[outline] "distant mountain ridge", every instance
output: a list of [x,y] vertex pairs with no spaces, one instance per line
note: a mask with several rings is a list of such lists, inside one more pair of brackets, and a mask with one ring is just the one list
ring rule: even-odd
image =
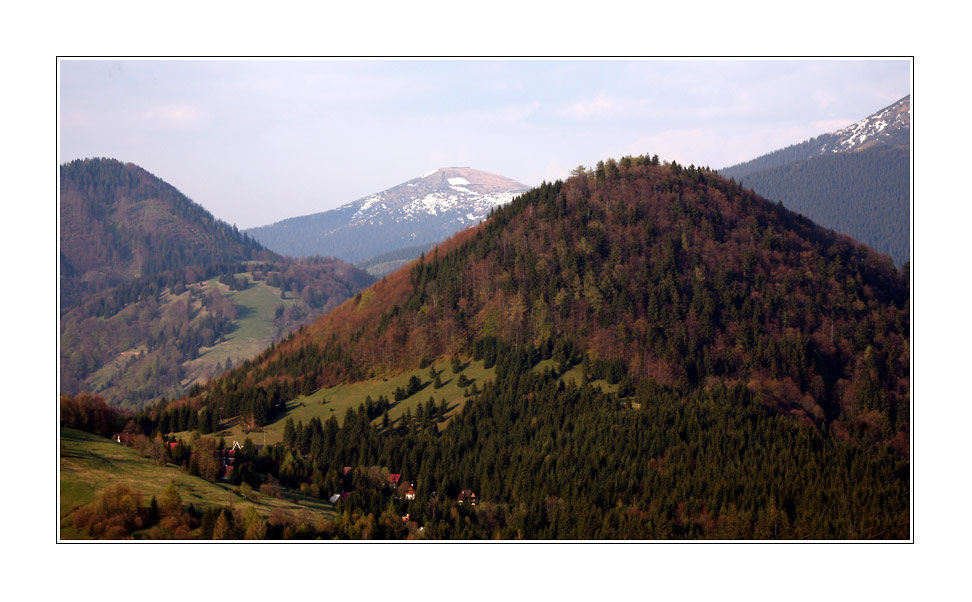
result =
[[880,252],[890,255],[898,265],[910,260],[910,164],[911,108],[910,95],[850,126],[718,171],[725,177],[732,178],[763,196],[781,202],[788,208],[805,215],[821,225],[850,235]]
[[756,172],[794,162],[834,153],[859,152],[877,147],[910,148],[911,104],[909,95],[898,101],[855,123],[834,132],[820,135],[798,144],[792,145],[745,162],[721,169],[718,172],[725,177],[739,179]]
[[449,167],[437,169],[389,189],[368,196],[330,211],[284,220],[271,225],[246,230],[248,234],[269,248],[279,253],[296,256],[322,255],[338,257],[346,261],[361,262],[391,251],[438,242],[458,231],[485,219],[491,209],[509,202],[518,194],[527,190],[526,186],[509,178],[466,167]]
[[373,276],[379,278],[387,275],[395,271],[413,260],[418,258],[424,253],[432,250],[435,244],[430,243],[400,249],[379,255],[354,264],[357,267],[364,270]]

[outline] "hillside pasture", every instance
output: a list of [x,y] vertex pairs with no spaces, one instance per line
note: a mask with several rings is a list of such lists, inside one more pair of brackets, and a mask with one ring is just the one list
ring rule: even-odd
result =
[[64,519],[77,508],[89,503],[111,486],[124,485],[142,493],[143,503],[147,505],[153,496],[159,497],[170,482],[174,483],[185,505],[192,503],[199,512],[210,506],[222,507],[229,505],[244,509],[252,505],[262,516],[269,516],[276,508],[293,517],[308,512],[330,516],[334,513],[334,506],[319,499],[300,495],[281,487],[281,498],[260,495],[256,502],[245,499],[228,483],[212,482],[190,475],[172,464],[159,465],[130,448],[99,436],[71,429],[62,429],[60,441],[59,514],[61,522],[61,539],[86,539],[86,534],[64,524]]
[[237,278],[246,278],[249,284],[246,289],[239,291],[231,291],[228,286],[220,283],[214,278],[202,284],[207,288],[217,290],[220,294],[236,304],[238,313],[232,330],[226,335],[225,340],[211,347],[201,347],[197,358],[183,363],[186,375],[182,385],[189,386],[194,382],[207,379],[217,371],[217,366],[225,367],[227,359],[236,364],[258,355],[273,341],[276,334],[273,323],[276,309],[295,305],[299,302],[290,295],[290,298],[281,298],[281,289],[269,285],[264,281],[253,281],[248,273],[235,274]]

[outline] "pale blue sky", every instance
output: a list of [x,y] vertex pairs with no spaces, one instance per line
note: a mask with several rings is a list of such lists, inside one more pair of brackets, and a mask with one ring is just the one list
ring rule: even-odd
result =
[[724,167],[847,125],[911,93],[910,60],[710,60],[598,60],[280,61],[89,61],[65,60],[60,63],[60,160],[102,156],[133,162],[168,181],[219,218],[245,228],[330,209],[444,166],[468,166],[504,175],[529,185],[566,176],[571,168],[610,157],[649,152],[682,163]]

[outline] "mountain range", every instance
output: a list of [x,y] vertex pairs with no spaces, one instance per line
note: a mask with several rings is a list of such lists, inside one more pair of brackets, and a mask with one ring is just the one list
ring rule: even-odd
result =
[[[246,501],[285,498],[332,513],[247,515],[223,499],[196,499],[204,519],[165,496],[181,517],[181,536],[218,537],[433,539],[907,539],[910,534],[910,271],[846,234],[789,208],[798,190],[769,199],[749,187],[756,176],[795,172],[845,214],[863,211],[860,194],[840,197],[844,173],[866,183],[881,159],[898,170],[905,109],[890,107],[884,114],[741,170],[739,178],[644,156],[608,159],[567,179],[524,190],[508,179],[465,168],[444,168],[337,209],[241,234],[221,223],[169,186],[134,166],[99,160],[62,165],[62,195],[74,196],[62,210],[62,282],[78,300],[61,311],[61,388],[69,393],[99,388],[136,412],[111,410],[85,394],[61,398],[62,426],[105,433],[124,426],[124,440],[161,465],[170,460],[194,477],[228,481]],[[286,259],[257,242],[269,233],[352,252],[370,268],[392,271],[379,281],[338,259]],[[65,523],[99,537],[111,521],[97,501],[64,514]],[[154,523],[158,537],[177,526],[146,511],[109,532],[116,538]],[[63,222],[78,219],[108,240],[85,251],[83,228]],[[228,365],[222,349],[245,336],[255,343]],[[280,328],[256,337],[262,311]],[[294,254],[336,255],[323,249]]]
[[805,215],[822,225],[850,235],[879,251],[891,255],[899,266],[910,260],[910,200],[911,186],[910,157],[911,95],[849,126],[773,152],[743,163],[719,170],[722,175],[736,180],[767,198],[780,201],[787,207]]
[[391,188],[368,196],[330,211],[284,220],[271,225],[246,230],[247,234],[267,247],[281,254],[296,256],[334,256],[350,262],[362,262],[386,253],[439,242],[456,232],[484,220],[491,209],[507,203],[528,187],[508,178],[466,167],[449,167],[435,170]]

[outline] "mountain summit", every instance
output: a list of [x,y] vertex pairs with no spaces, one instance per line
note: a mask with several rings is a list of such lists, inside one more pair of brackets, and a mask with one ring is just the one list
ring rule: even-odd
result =
[[330,211],[284,220],[271,225],[248,230],[250,235],[277,252],[290,255],[330,255],[349,261],[361,261],[380,254],[408,247],[441,241],[456,232],[484,219],[492,208],[508,203],[518,194],[527,190],[526,186],[509,178],[466,167],[446,167],[435,170],[394,187],[365,197]]

